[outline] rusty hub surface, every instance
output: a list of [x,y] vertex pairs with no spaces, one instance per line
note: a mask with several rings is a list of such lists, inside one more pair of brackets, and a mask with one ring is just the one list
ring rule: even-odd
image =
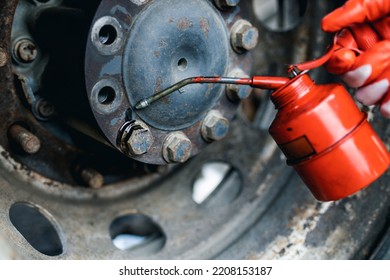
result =
[[[87,46],[85,69],[88,99],[97,122],[111,144],[126,155],[147,163],[162,164],[169,162],[184,162],[167,160],[163,143],[171,133],[184,133],[191,143],[190,155],[186,159],[199,153],[210,142],[201,137],[201,124],[210,109],[217,110],[223,119],[232,119],[238,106],[238,102],[230,102],[226,95],[224,86],[194,85],[177,92],[143,111],[137,111],[133,109],[137,102],[185,78],[200,75],[222,75],[235,68],[243,67],[247,72],[251,67],[251,53],[242,52],[238,54],[230,47],[230,26],[246,12],[232,8],[222,13],[217,9],[212,1],[197,0],[185,1],[146,1],[141,4],[125,0],[116,2],[102,1],[94,18]],[[129,120],[142,120],[154,139],[152,144],[146,139],[148,150],[141,154],[132,152],[123,148],[123,143],[117,139],[122,126]],[[258,39],[254,38],[251,45],[256,46]],[[107,98],[109,90],[112,98]]]

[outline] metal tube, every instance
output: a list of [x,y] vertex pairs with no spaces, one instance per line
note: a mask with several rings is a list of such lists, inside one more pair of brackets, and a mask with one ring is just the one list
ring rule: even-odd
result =
[[198,77],[194,77],[185,79],[153,95],[138,102],[135,106],[135,110],[141,110],[146,108],[156,101],[166,96],[167,96],[185,86],[191,84],[200,84],[204,83],[215,84],[231,84],[248,85],[252,87],[268,89],[276,89],[286,84],[289,79],[281,77],[255,76],[251,78],[244,78],[222,77],[205,77],[202,76]]

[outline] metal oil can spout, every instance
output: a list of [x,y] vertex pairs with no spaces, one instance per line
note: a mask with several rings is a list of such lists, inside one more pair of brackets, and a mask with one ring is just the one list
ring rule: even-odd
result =
[[289,78],[269,76],[254,76],[250,78],[244,78],[222,77],[207,77],[202,76],[198,77],[193,77],[185,79],[161,91],[156,93],[149,97],[139,101],[135,106],[135,110],[140,110],[144,109],[148,107],[153,103],[164,97],[169,95],[187,85],[192,84],[228,84],[247,85],[255,88],[270,89],[274,90],[278,89],[282,87],[290,80]]

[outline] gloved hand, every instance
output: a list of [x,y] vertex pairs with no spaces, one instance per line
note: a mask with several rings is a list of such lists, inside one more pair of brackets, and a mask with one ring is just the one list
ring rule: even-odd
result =
[[365,105],[369,105],[380,104],[380,110],[383,116],[390,118],[390,16],[390,0],[349,0],[341,7],[335,10],[323,18],[322,23],[322,29],[327,32],[333,32],[341,30],[336,41],[337,49],[325,66],[330,73],[340,75],[349,86],[359,88],[356,94],[357,99]]

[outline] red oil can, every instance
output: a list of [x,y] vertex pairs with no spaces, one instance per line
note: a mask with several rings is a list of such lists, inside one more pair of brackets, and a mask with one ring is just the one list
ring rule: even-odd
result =
[[316,85],[308,75],[300,75],[291,80],[272,94],[271,98],[278,112],[269,130],[270,133],[287,158],[287,163],[293,167],[318,200],[323,201],[337,200],[348,196],[367,186],[383,174],[389,166],[390,162],[389,152],[379,137],[368,122],[366,114],[361,112],[345,88],[340,84]]

